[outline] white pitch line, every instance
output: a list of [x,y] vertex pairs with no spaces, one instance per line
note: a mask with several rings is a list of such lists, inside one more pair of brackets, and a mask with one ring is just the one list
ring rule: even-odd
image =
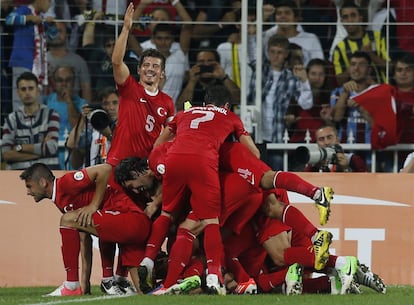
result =
[[134,295],[130,295],[126,296],[105,296],[86,298],[78,298],[74,299],[62,300],[62,299],[54,301],[37,303],[27,304],[20,304],[23,305],[46,305],[63,304],[67,304],[77,302],[87,302],[101,300],[116,298],[121,298],[133,296]]

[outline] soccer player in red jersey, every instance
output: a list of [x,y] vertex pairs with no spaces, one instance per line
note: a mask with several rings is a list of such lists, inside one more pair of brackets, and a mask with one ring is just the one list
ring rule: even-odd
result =
[[[262,189],[274,189],[275,176],[278,176],[277,187],[284,187],[312,198],[319,188],[305,181],[293,173],[275,172],[254,155],[243,145],[237,142],[226,142],[221,146],[220,155],[220,168],[229,172],[238,173],[232,178],[231,183],[225,182],[228,175],[222,173],[220,177],[223,198],[222,211],[220,218],[220,223],[224,222],[231,213],[236,210],[242,210],[239,204],[247,201],[249,195],[245,192],[250,189],[242,185],[248,182],[251,188]],[[168,142],[158,146],[151,152],[147,163],[137,158],[131,158],[121,161],[116,170],[118,183],[128,189],[137,193],[150,191],[155,185],[159,185],[165,170],[165,158],[172,142]],[[315,248],[319,261],[328,249],[330,241],[330,233],[326,231],[320,231],[309,222],[298,209],[292,206],[282,204],[272,209],[272,217],[282,220],[290,226],[297,228],[313,240],[325,239],[324,245]],[[151,290],[151,281],[146,279],[151,273],[155,259],[165,235],[154,229],[151,237],[148,241],[145,260],[139,270],[145,270],[141,279],[141,287],[145,292]],[[177,242],[189,240],[193,233],[193,228],[181,224],[178,234],[182,233],[185,238],[177,237]],[[251,219],[245,214],[241,214],[239,218],[231,222],[240,225]],[[164,223],[169,224],[169,218],[162,216],[155,221]],[[172,281],[166,279],[164,287],[168,288]],[[245,180],[237,183],[237,174]],[[184,252],[182,245],[180,253]]]
[[[131,3],[126,10],[123,27],[115,45],[112,57],[113,71],[119,94],[119,115],[116,129],[107,158],[107,163],[102,166],[103,179],[110,183],[114,187],[119,187],[113,180],[112,170],[125,157],[137,156],[142,158],[147,157],[153,146],[154,141],[159,135],[164,127],[172,118],[175,111],[174,104],[171,98],[159,89],[160,83],[165,76],[165,58],[159,51],[152,49],[147,50],[142,53],[138,69],[139,83],[132,77],[127,65],[123,61],[126,49],[128,35],[133,23],[134,5]],[[85,226],[91,224],[92,215],[96,210],[91,206],[79,212],[78,221]],[[97,190],[95,200],[103,195]]]
[[[33,197],[36,202],[46,198],[50,198],[63,214],[61,218],[60,229],[62,240],[62,255],[68,279],[59,287],[49,295],[54,296],[81,295],[83,291],[80,287],[78,269],[78,263],[80,247],[79,231],[83,231],[97,236],[104,241],[118,243],[123,264],[129,268],[132,280],[138,290],[139,282],[136,267],[143,258],[146,241],[150,231],[150,221],[143,211],[124,193],[107,186],[106,182],[102,178],[101,164],[83,169],[79,171],[68,173],[57,179],[47,166],[41,163],[36,163],[25,170],[19,177],[26,182],[27,194]],[[78,215],[81,211],[90,206],[96,211],[92,216],[90,225],[85,226],[77,222]],[[95,194],[99,190],[103,197],[96,198]]]
[[[121,160],[127,157],[136,156],[143,158],[148,156],[156,139],[160,134],[165,125],[171,120],[175,112],[173,100],[167,95],[160,90],[160,82],[165,78],[165,58],[159,51],[152,49],[147,50],[142,53],[138,68],[138,72],[140,79],[138,83],[131,74],[128,67],[123,60],[126,50],[128,35],[133,23],[132,17],[134,10],[132,2],[128,7],[125,14],[123,28],[116,42],[112,56],[113,72],[114,77],[119,93],[119,115],[116,129],[107,158],[107,163],[102,169],[105,174],[104,178],[110,181],[111,185],[116,186],[111,177],[112,170]],[[84,224],[90,224],[90,216],[95,211],[85,211],[80,216],[79,221]]]
[[160,83],[165,77],[165,58],[161,53],[154,49],[150,49],[142,53],[138,69],[140,79],[138,83],[131,75],[127,65],[123,61],[127,43],[128,35],[133,22],[132,18],[134,10],[133,5],[130,3],[125,14],[123,27],[114,48],[112,59],[114,78],[120,95],[119,118],[117,125],[115,136],[112,142],[108,157],[107,163],[115,166],[120,160],[130,156],[147,157],[152,148],[153,144],[168,121],[171,120],[175,112],[174,104],[171,98],[160,90]]
[[[166,171],[162,180],[162,213],[153,226],[153,233],[159,228],[163,228],[158,232],[165,232],[171,222],[170,215],[181,208],[182,199],[190,192],[190,204],[192,210],[205,226],[204,230],[204,247],[206,255],[208,272],[206,280],[208,290],[213,294],[225,294],[222,284],[221,261],[222,246],[219,225],[219,220],[221,205],[221,193],[218,169],[219,161],[219,148],[229,135],[233,135],[242,143],[250,148],[252,152],[258,154],[258,151],[252,139],[244,127],[239,117],[228,109],[231,98],[227,89],[222,85],[213,85],[207,89],[205,99],[206,107],[194,107],[178,113],[161,135],[154,146],[175,137],[174,142],[169,149],[165,162]],[[155,225],[161,217],[163,225]]]

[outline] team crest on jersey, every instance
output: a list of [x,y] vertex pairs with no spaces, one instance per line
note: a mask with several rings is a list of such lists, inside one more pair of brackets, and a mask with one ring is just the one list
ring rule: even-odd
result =
[[70,204],[66,205],[63,209],[65,213],[70,212],[68,211],[72,211],[74,210],[74,206],[73,204]]
[[166,109],[162,107],[158,107],[157,110],[157,114],[162,117],[167,115],[167,113]]
[[158,167],[156,168],[158,173],[162,175],[165,174],[165,166],[164,164],[160,164],[156,166]]
[[82,171],[78,171],[74,173],[74,179],[78,181],[82,180],[84,177],[84,173]]

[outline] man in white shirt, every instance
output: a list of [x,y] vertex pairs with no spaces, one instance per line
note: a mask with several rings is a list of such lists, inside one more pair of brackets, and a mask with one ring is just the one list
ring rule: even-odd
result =
[[275,14],[275,20],[277,24],[263,33],[263,40],[264,50],[267,50],[268,39],[275,34],[287,37],[290,43],[294,43],[301,46],[304,56],[304,63],[306,66],[311,59],[316,58],[324,59],[324,55],[321,44],[318,37],[314,33],[305,32],[301,26],[297,23],[300,17],[299,10],[294,0],[282,0],[277,3]]

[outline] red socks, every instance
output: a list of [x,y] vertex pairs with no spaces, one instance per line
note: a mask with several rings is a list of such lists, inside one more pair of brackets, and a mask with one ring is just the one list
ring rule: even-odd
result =
[[263,292],[268,292],[272,290],[274,288],[284,283],[286,274],[288,268],[287,268],[271,273],[265,274],[261,274],[255,279],[257,284]]
[[102,277],[104,278],[108,278],[113,276],[113,272],[114,258],[116,248],[116,244],[111,242],[105,242],[100,239],[99,240],[99,248],[101,257],[102,273]]
[[318,187],[311,184],[301,178],[296,174],[289,172],[278,171],[275,175],[273,186],[276,188],[283,188],[289,191],[292,191],[306,196],[313,199],[313,196]]
[[175,284],[180,277],[181,274],[186,265],[188,264],[192,256],[193,244],[195,237],[189,230],[182,228],[178,228],[176,240],[173,245],[171,249],[168,264],[168,270],[166,278],[164,282],[164,287],[168,288]]
[[62,242],[61,250],[65,269],[67,274],[67,281],[74,282],[79,281],[79,262],[80,244],[80,240],[79,233],[76,229],[64,227],[60,227],[60,231]]
[[208,224],[204,230],[204,247],[206,258],[207,264],[208,274],[216,274],[218,277],[220,282],[223,283],[222,275],[221,270],[221,259],[223,251],[223,247],[220,233],[219,224]]
[[314,268],[315,256],[314,251],[313,253],[313,248],[303,247],[291,247],[286,249],[284,253],[284,257],[285,265],[289,266],[295,263],[298,263],[305,267]]
[[160,215],[154,222],[152,226],[151,233],[146,248],[145,252],[145,256],[153,260],[154,261],[167,235],[169,227],[170,227],[171,221],[170,217],[164,215]]
[[291,205],[285,205],[283,212],[283,217],[282,222],[286,224],[291,227],[295,231],[301,233],[307,237],[311,238],[318,230],[303,214],[300,210],[295,207]]

